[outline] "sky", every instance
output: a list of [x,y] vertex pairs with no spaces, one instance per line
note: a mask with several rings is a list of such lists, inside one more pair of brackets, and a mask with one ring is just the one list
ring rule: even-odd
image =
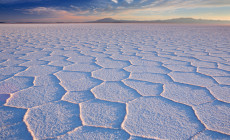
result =
[[192,18],[201,19],[224,20],[230,20],[230,0],[0,0],[0,22],[79,22],[92,21],[105,18],[112,18],[120,20],[160,20],[176,18]]

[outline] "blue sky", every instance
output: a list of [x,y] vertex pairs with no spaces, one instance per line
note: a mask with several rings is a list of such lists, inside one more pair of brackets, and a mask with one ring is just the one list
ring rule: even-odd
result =
[[136,20],[148,20],[165,19],[185,17],[208,19],[226,20],[230,20],[230,0],[0,0],[0,21],[15,22],[62,22],[60,21],[69,22],[75,22],[90,21],[104,18],[109,17],[117,19]]

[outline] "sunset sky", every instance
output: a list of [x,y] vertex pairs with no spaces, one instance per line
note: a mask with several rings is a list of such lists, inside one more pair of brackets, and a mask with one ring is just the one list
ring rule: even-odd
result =
[[174,18],[187,17],[199,19],[230,20],[230,0],[0,0],[0,22],[76,22],[91,21],[108,17],[116,19],[129,20],[146,20],[169,19]]

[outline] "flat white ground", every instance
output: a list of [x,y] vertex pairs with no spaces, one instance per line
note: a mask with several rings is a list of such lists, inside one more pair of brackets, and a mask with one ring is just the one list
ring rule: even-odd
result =
[[230,139],[230,26],[181,25],[173,24],[77,24],[23,24],[19,25],[13,24],[1,24],[0,30],[0,139],[72,139],[76,140],[87,139],[131,139],[206,139]]

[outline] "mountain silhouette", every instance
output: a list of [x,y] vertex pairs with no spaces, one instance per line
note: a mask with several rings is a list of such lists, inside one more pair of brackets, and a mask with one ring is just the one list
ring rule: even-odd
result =
[[88,23],[198,23],[203,24],[201,23],[206,24],[230,24],[230,21],[226,20],[210,20],[202,19],[186,18],[179,18],[164,20],[152,20],[146,21],[130,20],[118,20],[111,18],[103,18],[105,19],[100,19],[95,21],[91,21]]

